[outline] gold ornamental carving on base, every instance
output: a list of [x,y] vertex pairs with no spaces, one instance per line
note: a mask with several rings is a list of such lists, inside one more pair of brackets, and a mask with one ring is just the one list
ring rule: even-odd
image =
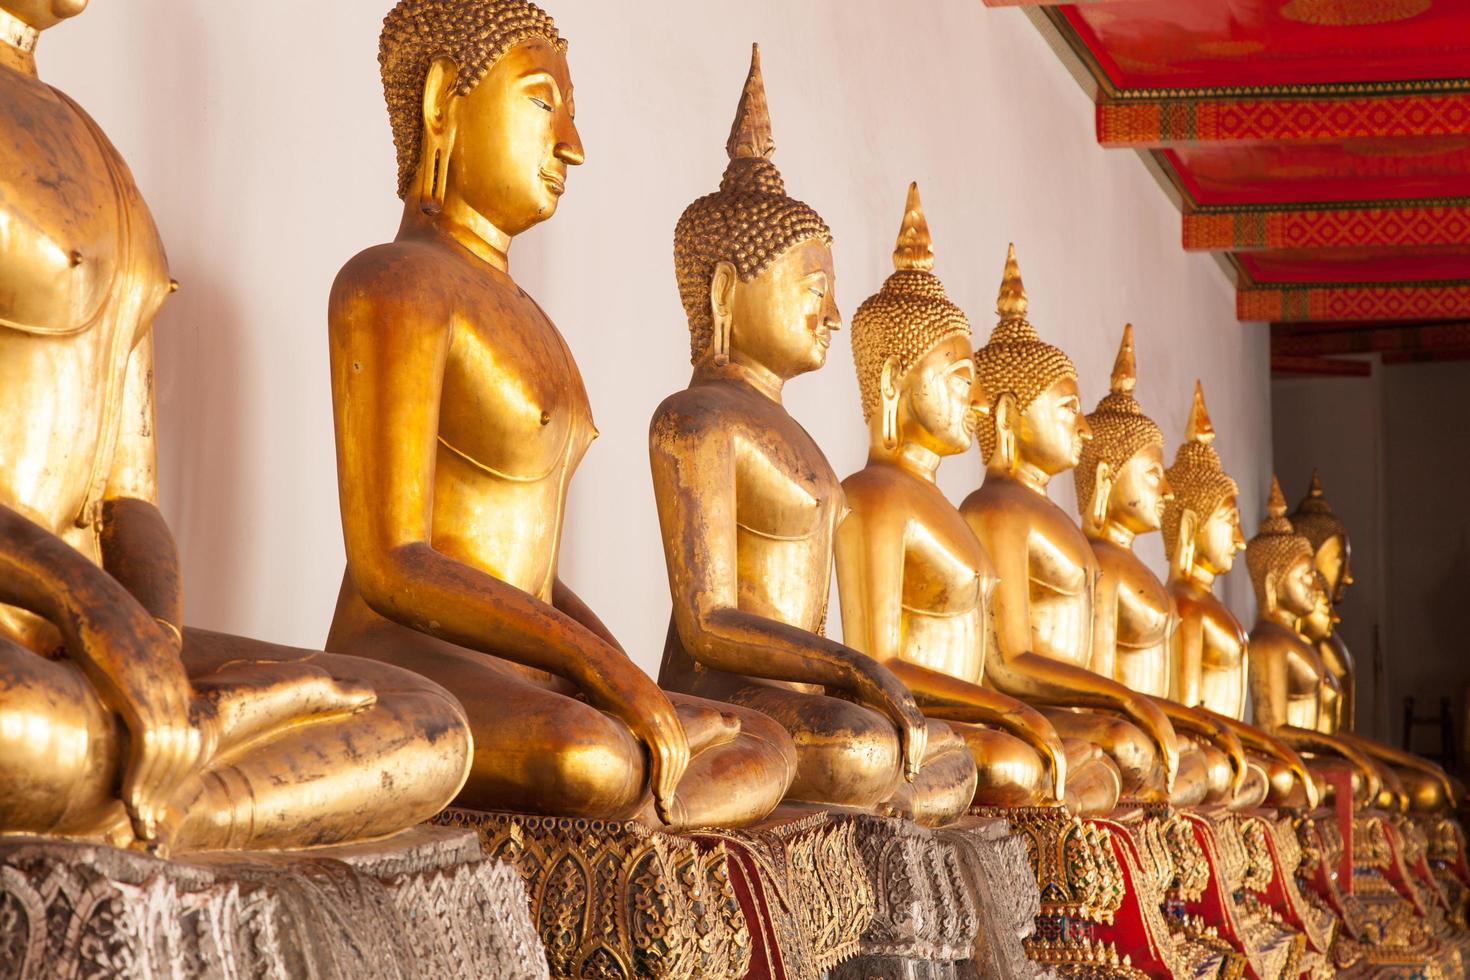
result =
[[533,922],[543,943],[552,976],[620,980],[644,977],[666,980],[709,980],[744,977],[752,954],[751,934],[731,883],[724,844],[704,849],[690,841],[631,822],[547,817],[448,809],[434,822],[475,830],[487,856],[511,863],[520,873],[528,894]]

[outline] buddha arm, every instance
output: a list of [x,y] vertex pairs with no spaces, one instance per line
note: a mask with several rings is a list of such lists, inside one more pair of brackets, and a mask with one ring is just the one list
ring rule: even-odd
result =
[[101,540],[104,569],[117,580],[156,618],[181,636],[183,614],[178,552],[175,541],[157,505],[155,422],[153,382],[153,342],[151,331],[131,353],[126,375],[119,435],[105,492]]
[[1278,760],[1287,766],[1304,790],[1309,808],[1316,808],[1317,802],[1316,783],[1310,776],[1300,755],[1283,741],[1260,728],[1202,708],[1213,719],[1229,728],[1246,748],[1260,755]]
[[1015,736],[1034,750],[1047,764],[1053,778],[1051,794],[1055,802],[1062,802],[1066,793],[1067,761],[1064,744],[1047,718],[1024,702],[980,685],[969,683],[936,671],[903,661],[891,661],[887,664],[910,689],[927,716],[941,720],[989,725]]
[[1166,789],[1172,790],[1180,761],[1176,735],[1167,717],[1153,702],[1109,678],[1101,677],[1082,666],[1031,653],[1030,607],[1027,538],[1029,531],[1022,521],[1008,521],[1002,515],[983,515],[978,522],[973,515],[966,515],[996,567],[998,579],[992,598],[992,612],[996,627],[996,655],[985,664],[988,683],[1004,693],[1037,704],[1066,707],[1078,707],[1117,711],[1135,722],[1159,746],[1166,773]]
[[871,657],[800,627],[739,608],[736,531],[735,460],[726,421],[709,412],[696,417],[661,408],[650,429],[650,459],[673,604],[673,621],[685,651],[695,660],[709,668],[756,678],[816,684],[843,692],[883,713],[898,726],[904,748],[906,777],[916,778],[925,750],[927,724],[909,692],[895,676]]
[[1351,655],[1336,633],[1334,637],[1338,642],[1329,641],[1318,645],[1326,668],[1339,682],[1340,693],[1338,703],[1337,726],[1340,732],[1352,732],[1355,728],[1355,705],[1356,697],[1355,668]]
[[1120,680],[1117,661],[1117,632],[1118,614],[1117,578],[1110,574],[1103,574],[1098,577],[1093,589],[1093,603],[1091,652],[1088,666],[1094,672],[1104,677]]
[[174,790],[191,775],[206,749],[201,731],[191,718],[192,689],[178,654],[177,637],[163,629],[117,580],[98,568],[62,540],[16,512],[0,504],[0,603],[17,606],[49,620],[61,631],[69,657],[79,664],[105,703],[121,717],[131,735],[121,795],[139,839],[156,841],[159,821]]
[[1454,801],[1458,798],[1452,780],[1442,767],[1428,760],[1408,752],[1347,732],[1337,732],[1336,737],[1344,742],[1357,748],[1365,754],[1390,766],[1410,770],[1428,776],[1441,784],[1448,800]]
[[1218,716],[1202,709],[1187,707],[1176,702],[1164,699],[1155,699],[1176,730],[1193,734],[1210,743],[1227,755],[1234,775],[1232,791],[1238,793],[1247,774],[1247,764],[1243,742],[1237,733]]
[[1203,635],[1201,619],[1197,616],[1180,617],[1176,624],[1171,641],[1171,654],[1172,666],[1170,690],[1172,699],[1182,704],[1189,705],[1199,705],[1202,697]]
[[672,705],[647,676],[618,649],[571,616],[483,570],[436,551],[430,538],[441,391],[450,337],[451,310],[435,308],[432,291],[408,288],[392,277],[400,271],[391,268],[364,275],[343,274],[334,287],[330,305],[330,353],[341,509],[349,573],[361,597],[375,612],[399,624],[458,645],[562,676],[578,686],[593,704],[619,718],[651,749],[654,795],[664,816],[688,760],[688,746]]

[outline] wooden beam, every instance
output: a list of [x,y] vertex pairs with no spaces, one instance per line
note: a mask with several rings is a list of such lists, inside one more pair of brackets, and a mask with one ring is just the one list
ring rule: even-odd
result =
[[1470,281],[1419,283],[1409,285],[1369,284],[1302,284],[1244,287],[1237,288],[1237,318],[1242,321],[1320,321],[1461,320],[1470,319]]
[[1301,375],[1347,377],[1369,377],[1373,371],[1371,361],[1333,358],[1279,355],[1273,354],[1271,358],[1271,371],[1273,375]]
[[1183,215],[1183,244],[1187,251],[1235,251],[1376,246],[1385,247],[1459,245],[1470,242],[1470,199],[1458,198],[1439,201],[1400,202],[1387,206],[1357,204],[1339,207],[1282,205],[1199,209]]
[[1386,365],[1400,365],[1416,363],[1445,362],[1470,360],[1470,347],[1457,350],[1400,351],[1394,352],[1387,352],[1382,355],[1382,362]]
[[1470,134],[1470,81],[1455,80],[1463,90],[1357,94],[1353,86],[1321,87],[1321,94],[1216,94],[1227,90],[1128,90],[1102,100],[1096,107],[1097,139],[1103,146],[1165,148],[1173,146],[1241,142],[1333,142],[1352,139],[1461,136]]
[[1318,357],[1348,354],[1382,353],[1389,354],[1448,352],[1457,353],[1470,350],[1470,322],[1417,326],[1399,326],[1352,330],[1324,331],[1302,334],[1287,334],[1273,329],[1271,344],[1272,356]]

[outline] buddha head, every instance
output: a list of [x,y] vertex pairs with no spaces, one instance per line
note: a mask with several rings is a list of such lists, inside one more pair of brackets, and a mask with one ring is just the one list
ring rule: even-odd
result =
[[1164,467],[1162,430],[1143,413],[1133,394],[1137,382],[1132,324],[1126,326],[1110,380],[1110,392],[1086,418],[1094,437],[1084,443],[1075,475],[1077,504],[1084,525],[1097,532],[1111,521],[1133,535],[1160,529],[1166,503],[1173,495]]
[[834,276],[829,227],[811,207],[786,195],[784,180],[770,159],[775,150],[757,47],[753,46],[751,64],[726,146],[729,162],[717,191],[697,199],[683,212],[676,226],[674,242],[675,272],[691,335],[691,361],[696,364],[734,361],[764,370],[783,380],[820,368],[825,362],[832,333],[840,323],[833,296]]
[[1264,615],[1281,611],[1297,619],[1309,615],[1316,605],[1319,591],[1311,547],[1306,538],[1297,533],[1286,516],[1286,505],[1278,481],[1273,477],[1266,516],[1257,535],[1248,542],[1246,552],[1247,564],[1260,608]]
[[964,313],[950,301],[942,283],[931,271],[934,261],[931,240],[916,185],[911,183],[893,260],[895,269],[876,294],[861,303],[852,320],[852,345],[864,416],[872,431],[874,445],[891,452],[906,444],[919,444],[940,457],[966,451],[972,443],[976,410],[970,324]]
[[1314,642],[1321,642],[1330,638],[1334,631],[1335,626],[1340,620],[1333,608],[1330,589],[1324,576],[1318,571],[1315,576],[1318,593],[1312,611],[1300,619],[1299,628],[1302,634]]
[[565,186],[568,168],[583,162],[583,148],[575,125],[573,91],[565,54],[567,45],[549,15],[527,0],[400,0],[385,19],[380,41],[380,66],[398,160],[398,195],[431,215],[446,211],[477,227],[484,222],[507,239],[552,216]]
[[1187,578],[1197,569],[1212,577],[1226,574],[1233,567],[1236,555],[1246,547],[1240,527],[1237,485],[1223,470],[1219,456],[1213,444],[1216,435],[1207,411],[1201,385],[1197,380],[1185,438],[1166,474],[1173,492],[1173,498],[1166,502],[1162,528],[1166,551],[1174,574]]
[[1346,526],[1336,515],[1324,495],[1318,473],[1314,469],[1308,493],[1290,517],[1294,526],[1309,542],[1314,554],[1314,564],[1325,580],[1331,602],[1340,603],[1344,597],[1347,587],[1353,583],[1350,561],[1350,540]]
[[978,423],[977,434],[983,456],[990,468],[1012,473],[1025,465],[1046,479],[1077,465],[1085,442],[1093,435],[1081,408],[1074,365],[1062,351],[1041,341],[1034,327],[1026,319],[1028,303],[1013,244],[1009,249],[997,303],[998,323],[986,344],[974,353],[977,382],[988,400],[989,413]]
[[12,16],[34,31],[43,31],[62,21],[80,14],[87,6],[89,0],[0,0],[0,10]]

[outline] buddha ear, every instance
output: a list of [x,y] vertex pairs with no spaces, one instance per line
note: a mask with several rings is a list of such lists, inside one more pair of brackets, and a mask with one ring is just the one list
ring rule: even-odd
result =
[[1264,606],[1266,610],[1274,611],[1279,605],[1278,600],[1277,573],[1273,570],[1268,570],[1263,577]]
[[1004,392],[996,398],[993,414],[993,423],[995,427],[996,437],[995,457],[1004,472],[1013,473],[1018,463],[1015,430],[1018,419],[1018,411],[1014,396],[1011,392]]
[[898,418],[897,360],[890,355],[884,362],[880,376],[881,432],[884,446],[889,449],[895,449],[899,444]]
[[419,198],[421,210],[430,214],[438,213],[442,208],[446,188],[450,154],[455,136],[455,125],[450,105],[458,75],[458,68],[452,58],[441,56],[431,62],[425,80],[422,104],[423,130],[420,165],[421,169]]
[[720,362],[729,356],[734,292],[738,281],[738,274],[733,264],[726,260],[720,260],[715,266],[710,283],[710,306],[712,318],[712,334],[709,352]]
[[1174,570],[1182,577],[1187,577],[1193,569],[1196,550],[1196,536],[1199,526],[1198,516],[1191,508],[1185,507],[1181,511],[1176,539],[1176,552],[1174,558]]
[[1098,461],[1096,469],[1092,497],[1089,503],[1089,517],[1092,523],[1092,529],[1100,531],[1106,523],[1108,511],[1108,505],[1113,483],[1113,476],[1111,468],[1105,461]]

